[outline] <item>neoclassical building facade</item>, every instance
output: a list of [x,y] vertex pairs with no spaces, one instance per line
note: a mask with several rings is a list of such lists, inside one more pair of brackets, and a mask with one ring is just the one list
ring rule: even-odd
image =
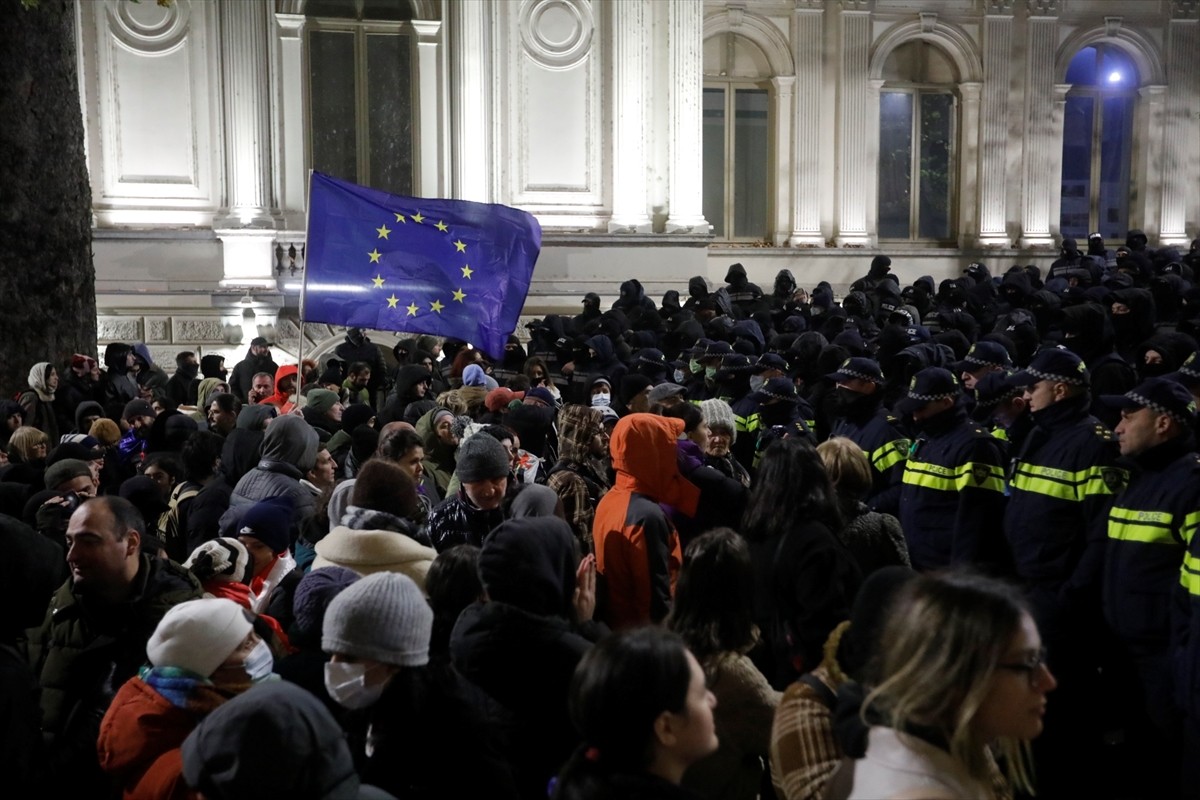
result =
[[[77,3],[78,63],[93,200],[100,341],[142,340],[166,363],[180,349],[241,354],[248,338],[262,331],[294,354],[303,263],[308,170],[315,169],[399,194],[501,203],[532,211],[543,225],[544,241],[526,313],[573,312],[588,290],[613,298],[622,280],[636,276],[655,298],[701,274],[719,282],[734,261],[767,290],[781,268],[809,287],[822,279],[844,289],[882,251],[903,279],[956,276],[973,259],[1000,271],[1015,263],[1049,264],[1063,237],[1102,231],[1110,244],[1139,227],[1155,242],[1184,245],[1200,234],[1200,6],[1198,0],[176,0],[170,5],[101,0]],[[305,327],[305,351],[320,354],[339,339],[325,326]]]

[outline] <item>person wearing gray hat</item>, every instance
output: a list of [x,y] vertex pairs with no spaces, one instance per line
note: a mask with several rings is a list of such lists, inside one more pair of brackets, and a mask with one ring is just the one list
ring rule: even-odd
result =
[[1092,414],[1089,369],[1076,353],[1049,347],[1038,352],[1027,367],[1010,378],[1011,385],[1022,386],[1035,425],[1008,466],[1008,500],[1002,521],[1015,575],[1026,587],[1050,657],[1049,665],[1062,682],[1046,718],[1046,735],[1037,744],[1039,784],[1048,796],[1074,793],[1078,776],[1103,755],[1101,737],[1087,737],[1095,712],[1094,698],[1099,686],[1095,678],[1105,654],[1092,632],[1103,628],[1102,612],[1095,600],[1101,585],[1105,549],[1104,532],[1113,496],[1121,491],[1129,477],[1121,464],[1118,444],[1110,429]]
[[512,779],[506,768],[490,760],[486,724],[463,699],[457,678],[442,666],[430,665],[429,652],[434,614],[418,585],[405,575],[383,572],[364,577],[341,591],[328,605],[322,625],[322,648],[331,658],[325,666],[325,686],[332,700],[352,713],[345,716],[345,729],[361,778],[398,796],[484,797],[512,795],[504,791]]
[[684,402],[683,397],[687,387],[672,383],[661,383],[650,389],[649,401],[652,412],[656,408],[660,410]]
[[[1179,763],[1179,739],[1186,737],[1195,747],[1195,734],[1183,734],[1200,714],[1189,688],[1181,694],[1188,699],[1182,710],[1189,720],[1182,724],[1174,698],[1181,695],[1172,674],[1172,659],[1183,657],[1184,675],[1192,675],[1200,662],[1200,646],[1193,641],[1200,616],[1200,580],[1197,576],[1195,533],[1197,511],[1200,507],[1200,460],[1195,451],[1196,403],[1186,386],[1162,377],[1146,380],[1122,396],[1101,396],[1101,401],[1120,410],[1121,419],[1115,430],[1123,461],[1131,467],[1129,482],[1114,500],[1108,515],[1102,589],[1105,622],[1123,646],[1117,652],[1130,660],[1144,704],[1123,706],[1125,730],[1137,730],[1147,743],[1140,756],[1155,776],[1149,778],[1154,796],[1184,795],[1176,781]],[[1172,626],[1184,619],[1189,629],[1186,647],[1172,655]],[[1186,603],[1179,603],[1175,593],[1186,594]],[[1162,612],[1175,605],[1171,615]]]
[[985,429],[968,419],[958,382],[947,369],[929,366],[914,375],[905,398],[895,404],[898,413],[910,414],[920,433],[911,446],[904,470],[898,513],[908,543],[913,567],[921,572],[960,564],[989,564],[1001,560],[998,546],[1004,501],[1006,452],[1003,443],[990,435]]
[[467,543],[480,546],[485,535],[506,517],[501,507],[507,496],[510,482],[511,458],[499,441],[489,434],[477,432],[462,441],[457,451],[455,473],[461,482],[458,492],[450,496],[429,513],[429,534],[436,551],[441,552],[455,545]]

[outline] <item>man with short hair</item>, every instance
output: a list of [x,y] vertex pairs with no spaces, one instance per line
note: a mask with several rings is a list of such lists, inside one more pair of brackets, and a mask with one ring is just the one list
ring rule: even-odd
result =
[[49,766],[46,775],[48,796],[102,797],[109,786],[99,770],[96,745],[101,720],[117,689],[146,663],[146,643],[170,606],[203,596],[200,584],[187,570],[168,561],[141,554],[140,547],[144,529],[140,513],[127,501],[112,496],[88,499],[71,515],[66,534],[69,577],[53,596],[41,627],[29,632],[29,662],[41,688],[42,729]]
[[372,372],[370,365],[365,362],[358,361],[351,364],[348,369],[348,376],[341,386],[345,393],[348,403],[359,403],[370,404],[371,400],[368,386],[371,380]]
[[267,402],[275,393],[274,375],[264,372],[254,374],[251,380],[251,385],[247,397],[248,404],[255,404]]
[[118,466],[122,477],[133,476],[144,457],[147,443],[156,415],[149,402],[140,398],[128,402],[123,409],[123,418],[128,425],[128,430],[117,445]]
[[[262,372],[273,378],[279,366],[271,358],[270,345],[264,337],[255,337],[251,342],[245,359],[235,365],[229,377],[229,384],[231,392],[242,402],[257,402],[248,399],[252,384],[252,379]],[[266,394],[270,395],[273,390],[273,386]]]
[[214,394],[207,410],[207,418],[210,429],[222,437],[226,436],[236,427],[237,417],[242,405],[233,394]]
[[[1195,451],[1196,404],[1189,390],[1180,383],[1161,377],[1146,380],[1122,396],[1101,396],[1102,403],[1120,410],[1121,420],[1115,430],[1121,454],[1120,464],[1129,468],[1130,480],[1109,509],[1103,579],[1103,605],[1106,622],[1118,640],[1127,676],[1127,702],[1115,704],[1126,724],[1127,740],[1137,748],[1148,796],[1181,796],[1178,782],[1182,717],[1176,697],[1191,699],[1191,691],[1178,691],[1172,676],[1172,640],[1185,661],[1200,644],[1192,641],[1195,615],[1200,604],[1200,560],[1192,554],[1197,552],[1196,531],[1200,523],[1200,458]],[[1186,703],[1193,728],[1200,720],[1200,705]],[[1182,612],[1172,625],[1172,602],[1188,598],[1175,609]]]

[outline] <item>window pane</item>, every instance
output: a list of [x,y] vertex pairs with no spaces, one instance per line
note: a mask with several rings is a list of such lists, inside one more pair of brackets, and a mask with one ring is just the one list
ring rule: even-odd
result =
[[1088,234],[1091,199],[1091,174],[1094,101],[1092,97],[1067,96],[1064,112],[1064,122],[1060,227],[1062,236],[1083,240]]
[[1120,239],[1127,229],[1133,113],[1133,99],[1126,97],[1104,99],[1103,103],[1102,120],[1098,214],[1099,228],[1106,238],[1114,237]]
[[312,161],[313,169],[350,181],[358,182],[356,150],[354,34],[347,32],[312,31],[310,35],[310,82],[312,121]]
[[725,178],[725,90],[720,88],[704,88],[703,93],[703,212],[707,220],[713,227],[713,236],[720,238],[725,236],[724,196]]
[[952,95],[945,93],[921,94],[919,200],[919,238],[946,240],[951,239],[951,160],[954,104]]
[[736,89],[734,97],[735,126],[734,131],[734,237],[766,238],[768,230],[768,161],[769,155],[768,94],[766,90]]
[[1097,52],[1095,47],[1085,47],[1073,58],[1068,67],[1066,74],[1066,83],[1090,86],[1096,84]]
[[913,96],[907,93],[883,92],[880,101],[880,136],[878,234],[880,238],[908,238],[910,234]]
[[396,34],[367,36],[367,74],[369,122],[370,186],[396,194],[408,195],[412,193],[413,162],[411,80],[408,37]]
[[1131,89],[1138,85],[1138,76],[1136,68],[1132,60],[1126,53],[1115,47],[1106,47],[1100,50],[1098,83],[1103,89]]

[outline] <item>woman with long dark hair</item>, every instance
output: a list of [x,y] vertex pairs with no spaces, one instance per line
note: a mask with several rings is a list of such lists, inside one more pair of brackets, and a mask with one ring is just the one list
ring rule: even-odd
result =
[[773,442],[763,453],[741,529],[749,542],[755,571],[755,621],[763,632],[765,646],[755,653],[755,660],[776,689],[782,689],[821,661],[823,643],[835,626],[849,616],[850,606],[861,582],[861,573],[851,554],[833,533],[842,527],[835,491],[816,449],[805,439],[790,437]]
[[583,741],[559,775],[553,796],[557,800],[687,798],[696,796],[679,786],[687,767],[718,749],[713,719],[714,696],[706,689],[704,671],[679,636],[656,628],[641,627],[606,636],[585,655],[576,670],[569,695],[569,714]]
[[747,655],[759,639],[753,619],[754,574],[748,543],[731,528],[717,528],[701,534],[686,547],[673,608],[667,620],[668,627],[682,637],[703,668],[711,691],[718,700],[714,718],[720,746],[717,752],[694,765],[685,775],[684,786],[707,798],[754,800],[758,796],[764,772],[763,765],[768,753],[772,723],[780,697]]

